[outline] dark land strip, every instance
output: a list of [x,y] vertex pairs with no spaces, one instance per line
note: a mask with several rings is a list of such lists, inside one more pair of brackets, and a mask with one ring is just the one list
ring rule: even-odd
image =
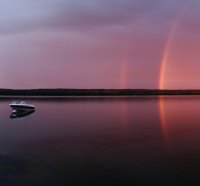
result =
[[51,96],[100,96],[151,96],[172,95],[200,95],[200,90],[189,90],[191,89],[185,90],[169,90],[149,89],[0,89],[0,96]]

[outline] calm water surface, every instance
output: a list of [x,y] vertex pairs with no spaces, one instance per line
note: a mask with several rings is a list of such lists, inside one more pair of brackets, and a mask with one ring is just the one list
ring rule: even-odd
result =
[[171,185],[194,184],[198,179],[200,168],[200,97],[126,97],[118,98],[114,97],[100,98],[88,98],[42,99],[29,99],[27,100],[36,106],[36,111],[24,118],[10,119],[11,109],[8,104],[14,99],[0,99],[0,185],[7,185],[84,185]]

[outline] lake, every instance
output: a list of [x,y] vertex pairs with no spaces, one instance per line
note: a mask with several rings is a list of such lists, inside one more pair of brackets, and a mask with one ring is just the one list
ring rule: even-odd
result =
[[[194,181],[199,181],[200,159],[200,96],[167,96],[163,97],[86,97],[52,98],[1,98],[0,103],[0,184],[5,186],[9,185],[70,185],[74,186],[79,185],[181,185],[183,184],[194,185]],[[36,111],[24,117],[15,118],[11,118],[11,109],[8,104],[14,100],[26,100],[36,106]]]

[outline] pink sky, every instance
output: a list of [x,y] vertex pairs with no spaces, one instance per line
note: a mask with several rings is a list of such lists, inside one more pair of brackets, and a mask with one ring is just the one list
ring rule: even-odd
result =
[[[199,71],[200,63],[200,54],[199,50],[200,46],[200,11],[199,13],[200,3],[198,0],[150,0],[87,0],[83,1],[77,0],[14,0],[1,0],[0,5],[0,87],[5,88],[115,88],[159,88],[159,83],[161,67],[163,56],[169,36],[174,24],[176,24],[176,28],[171,41],[168,53],[162,81],[163,88],[200,88],[200,75]],[[176,21],[180,11],[187,1],[189,2],[183,12],[180,19]]]

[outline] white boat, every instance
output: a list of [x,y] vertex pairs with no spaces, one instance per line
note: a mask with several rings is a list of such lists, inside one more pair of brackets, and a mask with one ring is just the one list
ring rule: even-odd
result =
[[27,104],[26,102],[22,101],[20,102],[14,102],[10,104],[9,104],[13,110],[26,109],[26,110],[29,109],[34,110],[35,108],[35,106],[31,104]]

